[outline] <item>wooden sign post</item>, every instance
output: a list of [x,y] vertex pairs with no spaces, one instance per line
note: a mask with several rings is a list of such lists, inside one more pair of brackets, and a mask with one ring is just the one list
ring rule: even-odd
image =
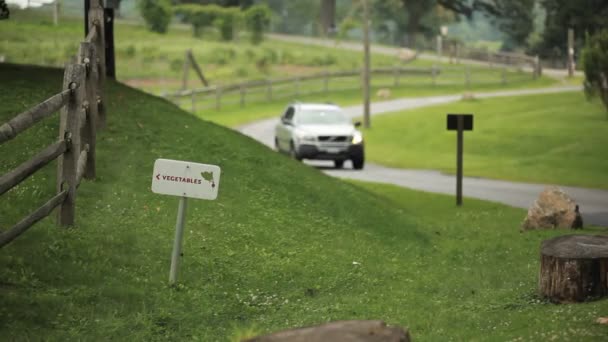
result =
[[473,114],[447,114],[447,130],[457,130],[457,170],[456,191],[457,205],[462,206],[462,189],[463,167],[463,132],[466,130],[473,130]]

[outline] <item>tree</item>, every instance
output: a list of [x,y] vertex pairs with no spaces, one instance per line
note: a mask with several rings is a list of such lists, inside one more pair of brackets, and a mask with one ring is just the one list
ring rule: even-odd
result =
[[315,20],[318,16],[320,8],[320,1],[300,1],[272,0],[266,0],[266,2],[271,9],[275,14],[274,20],[276,30],[283,33],[305,35],[311,34],[315,27],[314,26]]
[[5,0],[0,0],[0,20],[9,18],[10,12]]
[[394,19],[399,33],[408,33],[410,46],[415,46],[415,36],[420,33],[430,36],[437,34],[440,15],[444,20],[448,18],[443,9],[471,20],[474,12],[479,12],[489,16],[499,29],[509,37],[508,46],[525,45],[528,35],[533,31],[533,16],[534,0],[385,0],[376,2],[374,10],[379,12],[382,17]]
[[587,39],[582,55],[582,59],[585,76],[585,82],[584,82],[586,94],[590,97],[599,95],[606,109],[608,116],[608,29],[603,29]]
[[173,3],[180,4],[186,4],[209,5],[217,5],[221,7],[239,7],[242,9],[246,9],[254,4],[254,0],[178,0]]
[[[575,45],[579,48],[583,45],[583,38],[586,34],[593,35],[601,29],[608,26],[608,1],[602,0],[579,0],[575,1],[567,0],[542,0],[541,3],[546,12],[545,27],[539,44],[533,47],[533,51],[543,57],[554,57],[553,54],[558,53],[563,56],[567,56],[567,32],[568,28],[574,29],[575,34],[578,38]],[[575,49],[576,52],[581,49]]]
[[172,16],[172,8],[169,0],[139,0],[139,9],[148,29],[154,32],[162,33],[166,33]]
[[260,5],[255,5],[246,10],[245,15],[245,19],[247,27],[251,34],[251,42],[254,44],[259,44],[263,40],[264,32],[267,30],[270,23],[271,16],[271,12],[268,6],[259,4]]

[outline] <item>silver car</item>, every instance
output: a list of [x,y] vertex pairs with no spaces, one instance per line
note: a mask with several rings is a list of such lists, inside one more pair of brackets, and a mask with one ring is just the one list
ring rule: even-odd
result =
[[275,129],[275,146],[278,151],[288,153],[297,160],[307,159],[324,160],[333,160],[335,168],[342,168],[346,160],[351,160],[354,169],[362,169],[364,165],[364,143],[362,133],[355,128],[361,125],[357,122],[353,124],[349,118],[345,116],[340,107],[332,104],[295,103],[287,107]]

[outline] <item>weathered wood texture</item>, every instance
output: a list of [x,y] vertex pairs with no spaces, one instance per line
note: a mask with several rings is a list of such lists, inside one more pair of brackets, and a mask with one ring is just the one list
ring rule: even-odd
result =
[[82,42],[79,49],[79,62],[85,65],[86,70],[85,85],[85,117],[81,133],[82,137],[82,143],[89,146],[89,150],[86,168],[85,178],[90,179],[94,179],[96,175],[96,135],[98,116],[98,107],[96,103],[98,76],[96,68],[92,68],[91,61],[96,60],[96,52],[94,44]]
[[0,248],[24,232],[37,222],[51,213],[56,207],[60,206],[58,217],[60,224],[66,226],[74,223],[76,189],[83,177],[91,179],[95,177],[95,162],[96,130],[99,123],[105,126],[105,113],[103,87],[105,83],[105,64],[104,15],[103,2],[99,0],[91,0],[92,5],[89,14],[89,33],[84,41],[80,44],[77,56],[72,56],[69,63],[65,67],[62,92],[18,115],[0,127],[0,143],[10,140],[42,119],[61,109],[59,141],[49,146],[30,159],[0,178],[0,195],[8,191],[51,161],[57,158],[57,194],[48,202],[10,229],[0,234]]
[[210,85],[209,84],[204,75],[196,60],[195,60],[191,50],[187,50],[187,56],[190,60],[191,64],[197,75],[203,84],[203,85],[207,87]]
[[93,27],[91,27],[85,39],[85,42],[91,43],[95,42],[98,38],[97,29],[94,25]]
[[35,211],[8,230],[1,233],[0,236],[0,248],[7,244],[26,231],[37,222],[46,217],[58,206],[64,201],[68,194],[67,190],[65,190],[56,195]]
[[608,236],[600,235],[567,235],[543,241],[541,248],[541,264],[539,276],[539,289],[541,295],[555,302],[577,302],[608,296]]
[[65,226],[73,225],[75,213],[75,204],[77,180],[77,164],[80,151],[81,142],[80,131],[80,120],[84,95],[85,67],[80,64],[71,64],[66,67],[64,75],[64,89],[68,89],[75,88],[67,105],[63,108],[60,119],[60,123],[59,138],[67,140],[69,142],[67,151],[58,159],[58,180],[57,185],[58,191],[67,190],[68,194],[59,211],[59,221],[60,225]]
[[66,104],[70,95],[70,90],[65,90],[36,105],[30,109],[18,115],[0,127],[0,144],[12,139],[22,132],[29,128],[39,121],[53,114]]
[[6,174],[0,177],[0,196],[11,189],[56,158],[66,151],[66,142],[62,140],[49,146],[27,161],[23,163],[13,170]]
[[336,342],[409,342],[411,339],[408,330],[397,327],[388,327],[384,322],[375,320],[361,321],[340,321],[324,324],[319,326],[302,328],[288,330],[246,340],[245,342],[323,342],[327,341]]
[[92,43],[94,44],[96,53],[96,59],[92,61],[94,66],[96,69],[98,77],[96,90],[97,90],[98,119],[97,126],[99,128],[105,128],[107,119],[105,95],[104,91],[106,78],[105,45],[105,27],[103,2],[98,0],[91,1],[88,19],[89,30],[97,30],[96,39]]
[[81,181],[84,176],[86,171],[89,148],[89,145],[87,144],[80,153],[77,164],[76,181],[77,181],[76,186],[77,187],[80,185]]

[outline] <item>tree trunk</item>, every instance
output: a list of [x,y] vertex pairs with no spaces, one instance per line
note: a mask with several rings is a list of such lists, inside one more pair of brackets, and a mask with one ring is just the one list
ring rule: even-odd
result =
[[417,17],[415,15],[411,15],[407,25],[408,39],[409,48],[414,50],[418,50],[416,45],[417,41],[416,36],[418,32],[419,25],[419,21]]
[[567,235],[543,241],[541,248],[541,263],[539,279],[540,294],[545,297],[555,302],[579,302],[591,299],[596,299],[608,295],[608,236],[596,235]]
[[333,34],[336,28],[335,25],[335,18],[336,0],[321,0],[320,14],[322,31],[323,36],[328,36],[331,34]]

